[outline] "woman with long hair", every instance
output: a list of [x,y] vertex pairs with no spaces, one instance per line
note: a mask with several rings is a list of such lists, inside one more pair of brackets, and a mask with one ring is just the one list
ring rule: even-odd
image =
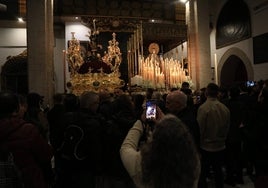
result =
[[166,115],[155,124],[152,134],[152,138],[147,141],[140,149],[138,147],[140,138],[143,134],[143,126],[141,121],[137,120],[133,127],[131,128],[122,145],[120,151],[122,161],[124,165],[137,187],[156,188],[195,188],[197,187],[200,171],[200,164],[198,152],[191,134],[187,128],[180,119],[173,115]]

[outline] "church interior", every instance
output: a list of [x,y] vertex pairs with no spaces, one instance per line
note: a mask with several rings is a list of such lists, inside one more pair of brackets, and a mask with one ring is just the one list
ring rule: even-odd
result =
[[[52,106],[54,93],[72,93],[78,96],[85,91],[93,91],[98,92],[105,90],[112,92],[118,88],[130,93],[145,93],[149,88],[164,93],[174,89],[182,88],[182,82],[188,82],[192,91],[197,91],[207,86],[208,83],[214,83],[223,88],[228,88],[237,83],[248,83],[253,85],[259,81],[268,79],[268,26],[267,22],[268,12],[268,0],[160,0],[49,0],[45,1],[35,0],[0,0],[0,71],[1,75],[0,90],[11,90],[20,94],[26,94],[32,92],[40,93],[44,98],[44,103]],[[250,188],[254,186],[252,182],[248,177],[240,188]]]
[[[118,0],[111,1],[103,0],[84,1],[80,0],[57,0],[37,3],[33,0],[1,0],[0,19],[1,24],[0,33],[3,37],[0,45],[1,75],[1,89],[11,89],[23,93],[31,91],[37,91],[43,93],[49,100],[55,92],[66,92],[70,86],[79,94],[84,90],[93,90],[97,91],[103,88],[111,88],[122,87],[127,90],[138,91],[143,91],[147,88],[153,88],[164,92],[175,87],[180,87],[183,81],[190,82],[192,90],[200,89],[210,82],[214,82],[225,87],[229,87],[236,82],[256,81],[268,78],[267,63],[268,58],[265,52],[268,38],[266,25],[261,17],[265,17],[268,13],[267,9],[268,5],[267,1],[253,1],[249,0],[201,2],[193,0],[185,1],[148,0],[144,1]],[[18,23],[17,17],[23,18],[24,22]],[[79,48],[78,53],[70,48]],[[92,61],[91,65],[87,65],[89,61]],[[237,13],[238,6],[241,11]],[[103,66],[99,67],[102,62]]]

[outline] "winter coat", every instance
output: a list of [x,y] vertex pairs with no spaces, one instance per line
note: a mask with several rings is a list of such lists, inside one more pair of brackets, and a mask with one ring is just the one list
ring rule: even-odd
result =
[[12,152],[14,159],[15,163],[18,167],[21,173],[22,179],[26,188],[47,188],[50,181],[52,177],[51,162],[53,155],[51,146],[47,142],[40,134],[38,130],[34,125],[16,117],[11,117],[9,118],[0,119],[0,146],[2,150],[6,150]]

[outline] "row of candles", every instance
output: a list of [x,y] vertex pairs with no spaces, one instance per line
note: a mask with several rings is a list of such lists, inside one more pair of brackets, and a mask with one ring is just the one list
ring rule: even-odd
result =
[[189,81],[189,77],[187,76],[185,71],[183,68],[182,64],[179,60],[175,60],[172,58],[166,58],[164,60],[161,56],[160,58],[155,54],[151,54],[150,56],[145,59],[142,57],[140,57],[138,63],[138,67],[139,67],[137,76],[136,76],[131,80],[132,85],[138,84],[136,85],[142,85],[147,87],[160,88],[177,88],[181,87],[182,82],[187,81]]
[[138,26],[137,30],[132,34],[127,44],[128,54],[128,68],[129,68],[128,72],[131,85],[137,85],[139,86],[165,89],[172,88],[180,88],[183,81],[191,82],[190,76],[186,76],[186,71],[183,66],[183,62],[181,62],[172,58],[167,58],[163,59],[160,55],[160,57],[155,53],[150,54],[147,58],[143,58],[143,45],[142,26],[142,22],[139,28]]

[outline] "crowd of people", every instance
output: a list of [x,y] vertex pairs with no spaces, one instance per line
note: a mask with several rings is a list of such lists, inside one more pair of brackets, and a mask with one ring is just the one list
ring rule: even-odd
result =
[[[104,89],[99,92],[87,91],[78,96],[71,93],[56,93],[53,98],[53,106],[49,108],[43,104],[44,98],[41,94],[31,92],[26,96],[7,91],[0,91],[0,149],[1,153],[8,151],[12,153],[16,164],[21,173],[22,180],[25,188],[85,188],[179,188],[208,188],[207,179],[213,179],[216,188],[223,188],[225,183],[233,186],[244,183],[243,175],[245,171],[254,183],[256,188],[267,187],[268,171],[268,139],[267,134],[268,128],[268,80],[262,80],[249,87],[243,83],[236,84],[229,88],[223,88],[214,83],[209,83],[206,87],[196,91],[192,91],[188,83],[184,83],[180,89],[172,89],[164,94],[149,88],[146,93],[129,93],[117,88],[113,94]],[[146,120],[145,113],[145,104],[147,100],[153,100],[157,103],[156,118]]]

